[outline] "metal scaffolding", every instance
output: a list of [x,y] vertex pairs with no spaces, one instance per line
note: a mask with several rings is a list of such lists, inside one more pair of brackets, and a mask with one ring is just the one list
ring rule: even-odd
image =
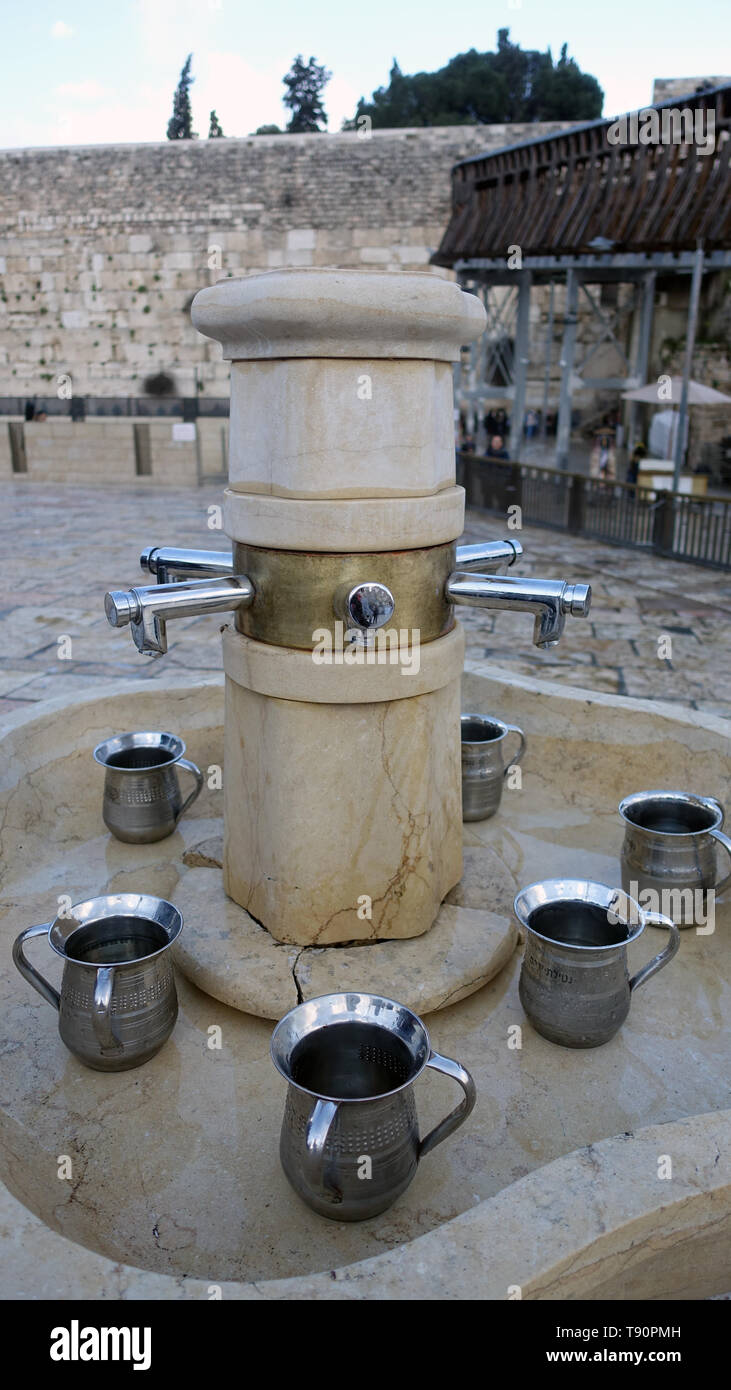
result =
[[[557,285],[565,286],[557,431],[557,463],[567,466],[573,395],[578,388],[629,390],[646,384],[657,278],[674,275],[690,277],[683,384],[676,435],[675,484],[682,465],[690,374],[703,276],[731,266],[731,85],[668,99],[637,114],[652,118],[658,132],[649,139],[632,134],[634,116],[617,122],[602,119],[459,161],[452,171],[452,216],[432,263],[453,268],[462,286],[480,295],[488,313],[487,344],[477,344],[461,394],[473,417],[478,401],[500,395],[512,403],[511,454],[515,458],[523,424],[530,352],[529,330],[532,287],[550,285],[543,392],[544,416],[548,400]],[[591,287],[613,282],[633,286],[631,343],[626,348],[611,312]],[[611,344],[619,365],[614,375],[596,374],[591,363],[605,345]],[[577,329],[584,309],[599,335],[583,353]],[[629,414],[630,432],[637,426],[637,406]]]
[[[458,405],[466,404],[473,422],[480,403],[493,398],[511,401],[510,456],[519,457],[530,365],[530,314],[532,289],[538,285],[550,286],[543,380],[543,421],[549,400],[554,330],[559,321],[555,308],[555,287],[565,285],[565,306],[562,319],[556,461],[559,467],[568,468],[573,398],[576,389],[629,391],[645,383],[648,369],[657,274],[691,277],[686,335],[686,370],[689,378],[703,274],[731,267],[731,251],[679,253],[658,253],[652,256],[635,253],[524,258],[519,269],[507,270],[504,259],[475,258],[458,260],[454,267],[461,287],[480,296],[487,313],[487,331],[470,349],[465,379],[457,379]],[[632,285],[632,298],[622,306],[621,314],[630,316],[632,328],[629,351],[619,323],[620,311],[603,305],[595,289],[605,283]],[[623,370],[611,375],[592,374],[591,361],[606,344],[611,346]],[[676,486],[681,466],[687,407],[687,387],[680,402],[676,444]],[[582,344],[577,333],[580,306],[584,308],[598,331],[590,344]],[[637,431],[638,406],[630,405],[629,436]]]

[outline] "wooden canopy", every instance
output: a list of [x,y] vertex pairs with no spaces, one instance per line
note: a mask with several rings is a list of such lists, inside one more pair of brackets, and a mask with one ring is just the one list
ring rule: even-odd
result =
[[448,267],[465,260],[507,258],[510,247],[519,247],[523,257],[690,251],[701,245],[708,251],[731,249],[731,85],[670,100],[615,121],[603,119],[497,151],[463,160],[452,169],[452,217],[432,263]]

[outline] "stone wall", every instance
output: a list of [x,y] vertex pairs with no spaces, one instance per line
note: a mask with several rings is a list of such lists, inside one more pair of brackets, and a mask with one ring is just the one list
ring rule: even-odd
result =
[[152,144],[0,151],[0,396],[54,395],[60,376],[70,376],[75,395],[140,395],[147,375],[163,370],[174,377],[177,394],[228,395],[228,364],[220,362],[220,348],[195,333],[188,314],[195,291],[223,277],[289,265],[425,270],[449,217],[451,165],[468,155],[560,129],[563,123],[378,131],[366,140],[355,133],[277,136]]
[[700,87],[709,87],[713,88],[727,85],[731,80],[730,76],[701,76],[695,77],[657,79],[653,83],[652,102],[658,103],[691,95]]

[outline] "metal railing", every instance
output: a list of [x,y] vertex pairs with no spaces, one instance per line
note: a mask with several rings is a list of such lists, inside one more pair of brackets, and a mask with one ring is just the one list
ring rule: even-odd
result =
[[662,556],[722,569],[731,569],[731,499],[671,492],[639,485],[594,479],[583,475],[514,462],[504,462],[457,452],[457,482],[465,487],[468,505],[509,516],[509,507],[520,506],[522,522],[555,529],[621,546],[641,548]]
[[48,417],[70,417],[79,419],[96,416],[108,417],[179,418],[192,421],[199,417],[216,417],[227,418],[229,414],[229,397],[198,396],[194,397],[169,396],[161,397],[148,396],[100,397],[86,396],[59,399],[55,394],[46,396],[30,391],[25,396],[0,396],[0,415],[15,415],[23,417],[28,399],[33,403],[37,412],[45,412]]

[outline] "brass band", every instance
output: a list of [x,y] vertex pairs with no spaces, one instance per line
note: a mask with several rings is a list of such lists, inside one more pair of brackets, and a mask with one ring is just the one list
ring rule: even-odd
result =
[[319,640],[315,633],[325,628],[337,639],[333,603],[336,592],[369,581],[386,585],[394,595],[395,607],[388,629],[418,631],[421,644],[435,640],[453,627],[453,609],[445,597],[446,580],[455,568],[455,543],[413,550],[361,553],[318,553],[270,549],[241,544],[234,545],[234,573],[248,575],[256,591],[252,605],[235,613],[236,629],[257,640],[276,645],[311,650]]

